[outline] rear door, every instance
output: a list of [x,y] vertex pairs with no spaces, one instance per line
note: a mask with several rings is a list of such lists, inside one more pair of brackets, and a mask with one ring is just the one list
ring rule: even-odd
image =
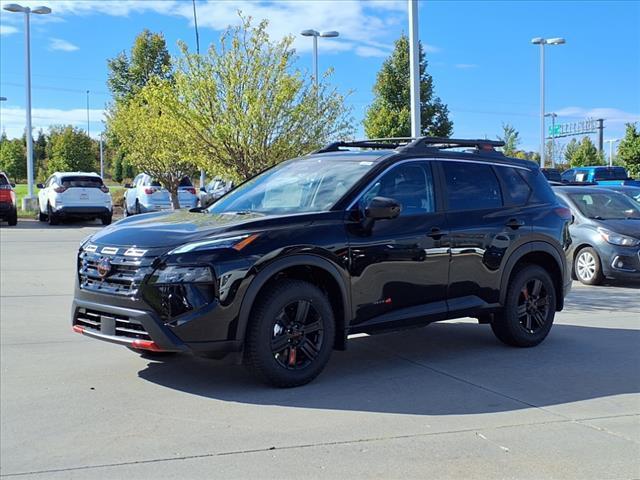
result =
[[449,232],[447,240],[451,250],[451,259],[447,297],[448,308],[452,316],[458,316],[466,310],[470,311],[487,304],[498,303],[503,268],[506,257],[521,244],[531,230],[532,214],[524,207],[531,193],[531,189],[517,168],[481,161],[443,160],[438,164],[442,170],[445,193],[446,215]]

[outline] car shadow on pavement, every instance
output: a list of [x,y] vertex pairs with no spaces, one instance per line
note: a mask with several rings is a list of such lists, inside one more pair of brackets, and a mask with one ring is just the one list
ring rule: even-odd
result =
[[173,389],[214,399],[250,404],[352,411],[428,415],[452,415],[502,412],[640,392],[640,331],[555,324],[547,341],[535,348],[519,349],[504,346],[496,341],[488,326],[465,323],[446,323],[390,334],[352,339],[346,352],[335,352],[326,370],[311,384],[293,389],[274,389],[257,383],[243,367],[218,365],[213,361],[182,355],[165,362],[152,362],[138,374],[145,380]]
[[13,226],[9,226],[4,222],[0,223],[0,228],[6,228],[12,230],[21,230],[52,229],[71,229],[85,227],[102,227],[102,224],[100,220],[86,221],[88,220],[65,220],[61,223],[57,225],[49,225],[45,222],[40,222],[36,220],[28,219],[29,220],[19,219],[17,225]]

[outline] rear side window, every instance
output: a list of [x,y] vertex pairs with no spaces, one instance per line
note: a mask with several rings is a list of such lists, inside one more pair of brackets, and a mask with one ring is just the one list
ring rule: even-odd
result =
[[505,188],[503,192],[505,204],[518,206],[527,203],[528,200],[531,193],[531,189],[517,169],[505,167],[498,167],[497,171],[502,181]]
[[62,178],[61,182],[63,187],[70,188],[80,187],[81,188],[102,188],[103,182],[101,178],[94,177],[80,176],[67,176]]
[[622,167],[613,167],[609,168],[603,168],[595,170],[594,180],[626,180],[628,177],[626,170]]
[[7,179],[7,178],[4,174],[0,174],[0,186],[3,186],[10,185],[10,183]]
[[529,202],[532,203],[556,203],[556,197],[550,185],[542,173],[538,168],[533,170],[524,170],[520,171],[523,177],[532,188],[532,193]]
[[442,163],[444,171],[447,190],[448,209],[454,211],[500,208],[504,204],[498,180],[491,166],[476,163],[466,162],[447,161]]

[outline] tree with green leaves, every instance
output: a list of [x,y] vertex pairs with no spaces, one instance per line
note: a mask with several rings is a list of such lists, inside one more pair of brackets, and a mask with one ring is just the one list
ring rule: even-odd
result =
[[121,102],[110,122],[115,136],[121,149],[128,161],[140,170],[155,178],[169,192],[173,209],[180,208],[178,190],[181,179],[193,171],[195,154],[194,145],[190,137],[183,132],[179,119],[181,109],[178,99],[178,93],[174,84],[165,80],[153,79],[126,102]]
[[47,163],[47,169],[49,174],[58,171],[84,171],[89,172],[97,170],[97,161],[95,149],[92,141],[82,129],[69,125],[67,126],[57,126],[51,127],[49,136],[50,142],[50,156]]
[[[410,61],[408,37],[403,34],[395,43],[394,52],[384,61],[373,88],[374,100],[368,109],[363,122],[366,134],[370,138],[405,137],[411,136],[410,102]],[[451,135],[453,128],[453,123],[449,118],[448,108],[434,93],[433,79],[427,71],[427,62],[423,48],[421,43],[419,49],[421,134],[425,135],[447,137]]]
[[496,137],[505,144],[502,148],[504,155],[509,156],[514,156],[518,150],[518,146],[520,142],[519,133],[513,126],[507,123],[503,123],[502,126],[503,132],[502,136]]
[[[565,152],[567,159],[572,167],[604,165],[604,159],[602,153],[598,151],[590,137],[584,136],[580,143],[576,143],[575,149],[572,148],[570,156]],[[568,146],[566,150],[570,150]]]
[[565,160],[567,164],[572,165],[573,159],[575,155],[578,148],[578,143],[576,139],[572,137],[571,141],[566,144],[564,150],[564,154]]
[[26,160],[26,151],[21,139],[17,139],[9,140],[5,137],[0,143],[0,171],[5,171],[9,177],[13,179],[16,184],[18,180],[25,179],[27,175]]
[[182,44],[182,56],[176,63],[175,82],[180,95],[180,109],[173,112],[182,129],[182,134],[198,149],[197,164],[213,175],[222,175],[238,180],[244,180],[281,161],[310,152],[331,141],[352,135],[353,131],[349,110],[345,105],[343,96],[328,83],[328,73],[316,90],[311,77],[303,75],[295,66],[295,52],[292,46],[293,38],[289,36],[274,42],[268,37],[266,20],[254,25],[251,18],[241,17],[240,25],[228,27],[222,34],[218,44],[212,44],[207,53],[200,55],[189,53]]
[[640,178],[640,130],[639,132],[635,123],[627,123],[624,137],[621,141],[618,147],[617,159],[619,159],[624,165],[629,173],[629,175],[635,178]]
[[116,102],[125,99],[131,98],[153,78],[167,79],[171,78],[171,59],[163,33],[154,33],[146,29],[136,37],[129,56],[123,51],[115,57],[107,61],[109,71],[108,86]]

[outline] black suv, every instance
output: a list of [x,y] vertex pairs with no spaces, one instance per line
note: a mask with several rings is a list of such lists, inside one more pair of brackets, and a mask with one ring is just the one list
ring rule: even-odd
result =
[[188,351],[218,358],[232,352],[266,382],[283,387],[306,384],[321,372],[333,349],[345,349],[349,334],[382,332],[465,316],[477,317],[480,323],[490,323],[495,335],[508,345],[534,347],[546,337],[571,283],[565,252],[569,247],[570,210],[560,205],[536,163],[508,158],[493,149],[501,142],[423,137],[409,140],[392,139],[333,143],[315,153],[280,163],[229,192],[207,209],[146,214],[125,219],[94,234],[81,244],[72,319],[74,331],[146,353]]

